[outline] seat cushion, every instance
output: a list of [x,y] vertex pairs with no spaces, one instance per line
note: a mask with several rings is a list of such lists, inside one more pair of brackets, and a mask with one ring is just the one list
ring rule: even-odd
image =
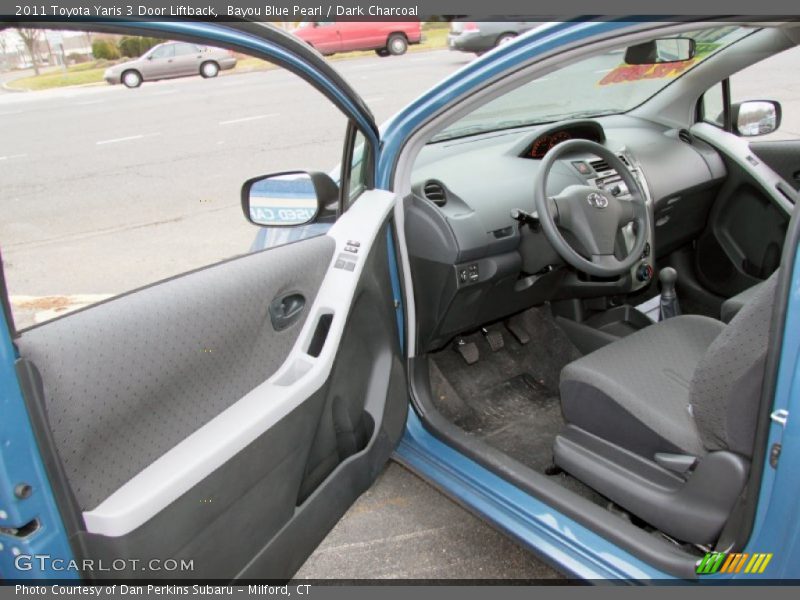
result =
[[753,299],[758,292],[764,285],[763,281],[745,290],[739,294],[728,299],[722,304],[720,317],[723,322],[729,323],[744,306],[746,304]]
[[566,421],[643,456],[651,457],[657,452],[673,452],[702,456],[705,451],[691,412],[689,398],[690,384],[699,361],[714,340],[726,328],[722,322],[707,317],[689,315],[677,317],[655,324],[602,348],[571,363],[562,370],[560,387],[562,408]]

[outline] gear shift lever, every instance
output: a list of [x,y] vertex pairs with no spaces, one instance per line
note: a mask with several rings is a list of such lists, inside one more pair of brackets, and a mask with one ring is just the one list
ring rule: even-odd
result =
[[659,271],[659,280],[661,284],[660,317],[661,321],[681,314],[680,307],[675,288],[675,284],[677,280],[677,273],[675,269],[671,267],[665,267]]

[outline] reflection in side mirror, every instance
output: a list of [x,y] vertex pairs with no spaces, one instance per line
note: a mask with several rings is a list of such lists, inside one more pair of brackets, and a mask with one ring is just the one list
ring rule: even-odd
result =
[[242,207],[246,218],[255,225],[273,227],[290,227],[308,224],[316,220],[321,208],[338,201],[338,186],[329,176],[323,173],[297,171],[280,173],[254,178],[245,183],[242,189]]
[[781,107],[778,102],[765,100],[747,101],[732,105],[732,120],[737,134],[744,137],[751,137],[769,134],[777,130],[780,125],[781,117]]
[[624,60],[626,64],[635,65],[659,64],[681,62],[692,59],[696,54],[696,44],[694,39],[688,38],[663,38],[628,47],[626,50]]

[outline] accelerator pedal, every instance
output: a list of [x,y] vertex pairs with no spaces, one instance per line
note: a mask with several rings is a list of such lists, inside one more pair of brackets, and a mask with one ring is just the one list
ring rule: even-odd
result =
[[473,365],[480,359],[478,346],[473,342],[468,342],[463,338],[459,338],[456,342],[454,348],[461,356],[467,365]]
[[485,328],[482,328],[481,331],[485,337],[492,351],[496,352],[504,347],[504,339],[501,330],[489,330]]
[[517,317],[505,321],[505,326],[513,336],[521,345],[527,345],[530,341],[530,336],[520,321],[522,320]]

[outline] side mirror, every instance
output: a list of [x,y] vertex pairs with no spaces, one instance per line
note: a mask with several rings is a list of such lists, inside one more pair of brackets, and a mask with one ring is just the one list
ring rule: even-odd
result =
[[313,222],[329,205],[337,203],[339,195],[338,185],[326,174],[319,172],[292,171],[257,177],[249,180],[242,186],[242,208],[246,219],[253,224],[264,227],[290,227],[303,225]]
[[688,38],[662,38],[628,47],[625,52],[624,63],[631,65],[645,65],[681,62],[692,59],[696,54],[696,43],[694,39]]
[[739,136],[749,137],[765,135],[776,131],[780,126],[782,115],[781,105],[777,101],[763,100],[752,100],[731,105],[732,121],[735,131]]

